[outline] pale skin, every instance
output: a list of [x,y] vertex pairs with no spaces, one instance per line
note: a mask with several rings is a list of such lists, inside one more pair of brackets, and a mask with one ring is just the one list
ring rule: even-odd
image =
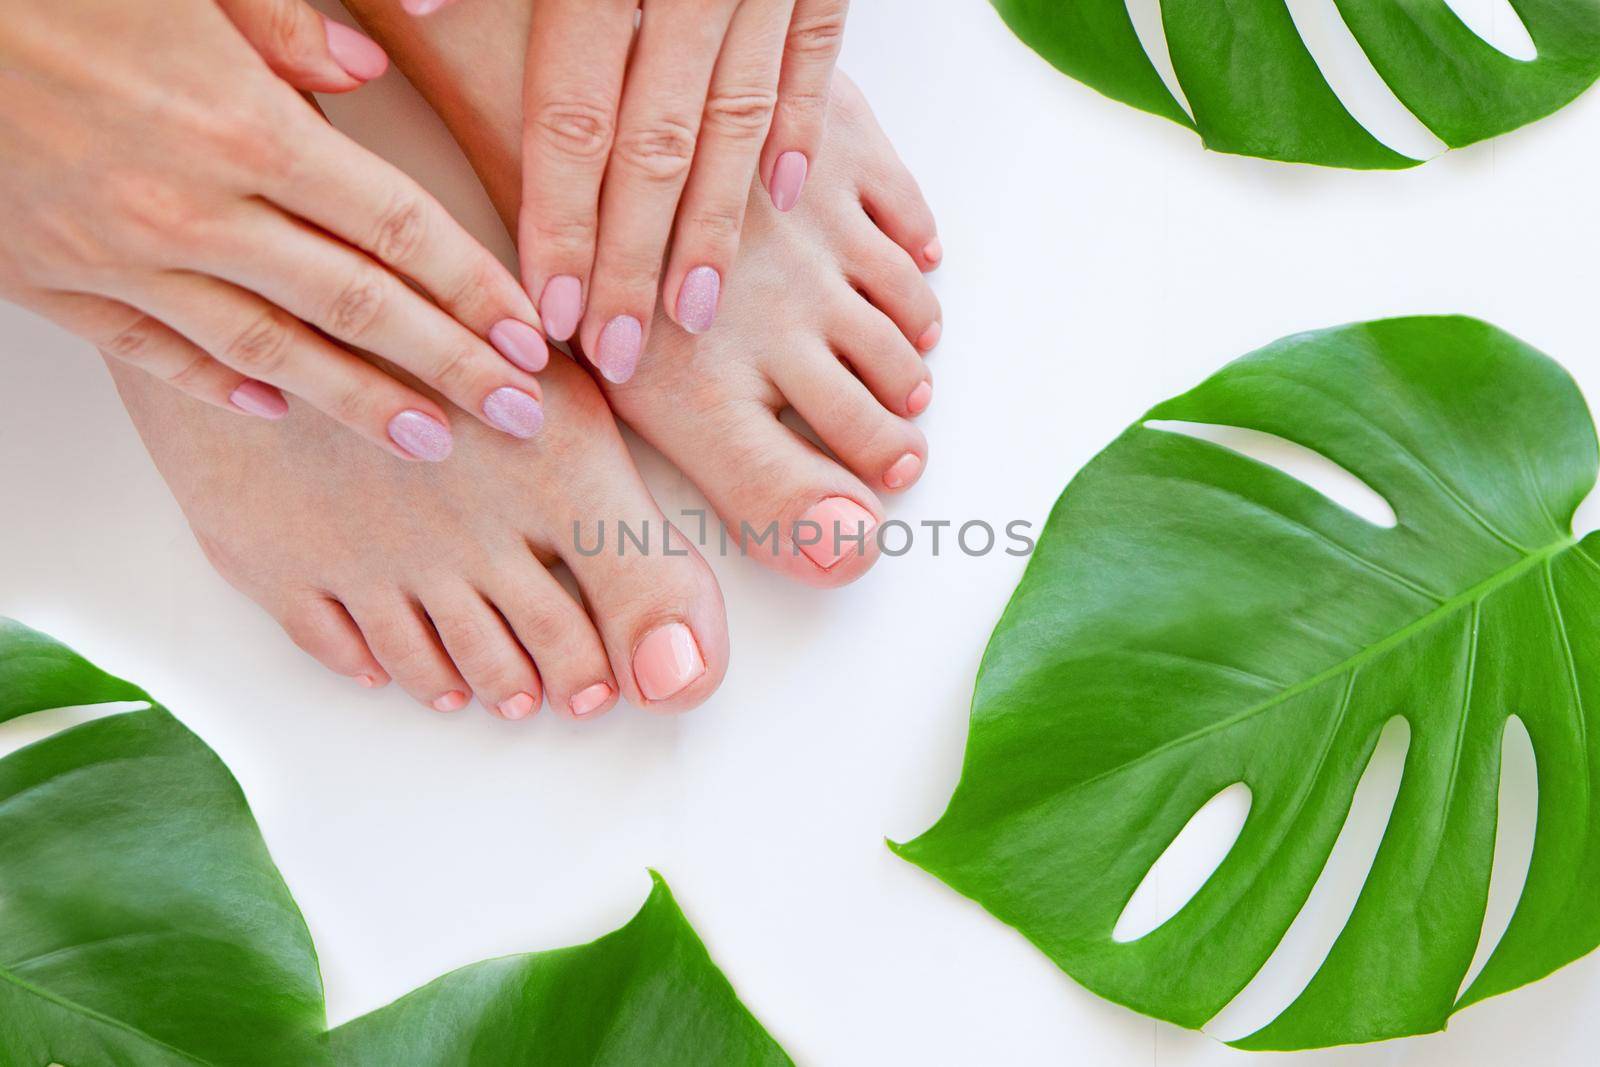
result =
[[[746,227],[718,330],[696,338],[658,316],[649,357],[627,385],[599,383],[560,357],[542,375],[552,419],[541,437],[521,445],[472,424],[461,428],[461,446],[449,463],[426,469],[388,462],[340,439],[314,411],[292,412],[293,434],[264,425],[233,433],[226,418],[122,366],[112,366],[128,408],[208,554],[224,575],[274,615],[296,642],[332,670],[376,686],[392,679],[424,705],[453,711],[473,696],[502,718],[523,719],[545,701],[560,714],[588,719],[624,699],[653,711],[682,711],[713,693],[727,668],[728,638],[718,585],[700,555],[581,554],[573,543],[573,523],[663,521],[617,435],[612,409],[687,472],[730,530],[778,523],[785,536],[778,552],[752,551],[755,560],[811,585],[834,586],[856,579],[876,561],[873,543],[837,554],[796,545],[790,533],[819,507],[854,509],[864,526],[883,520],[881,496],[913,485],[927,457],[926,443],[910,419],[928,405],[931,378],[921,352],[937,341],[940,310],[915,258],[937,235],[927,206],[852,85],[835,87],[829,130],[802,205],[781,215],[757,183],[751,190]],[[448,121],[508,221],[518,215],[520,120],[515,96],[494,87],[519,84],[524,54],[510,42],[529,17],[524,0],[474,0],[478,19],[397,27],[384,9],[357,12]],[[836,461],[777,419],[790,406],[813,425]],[[568,566],[584,594],[582,603],[568,596],[547,568]]]

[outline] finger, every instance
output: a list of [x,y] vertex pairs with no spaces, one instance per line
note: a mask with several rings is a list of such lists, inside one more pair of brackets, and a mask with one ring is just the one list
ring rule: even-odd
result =
[[600,219],[590,297],[580,333],[584,347],[608,381],[623,382],[632,377],[655,306],[663,254],[694,154],[710,79],[734,9],[724,0],[710,13],[685,17],[677,6],[656,17],[646,6],[618,114],[616,140],[601,187]]
[[278,76],[300,90],[320,92],[342,92],[352,90],[385,73],[389,60],[381,47],[356,30],[321,15],[302,0],[217,0],[219,6]]
[[601,183],[610,152],[627,59],[634,34],[636,0],[543,0],[533,6],[524,88],[523,193],[518,225],[522,278],[528,292],[538,294],[539,313],[550,338],[570,340],[579,323],[593,259]]
[[713,323],[723,281],[735,258],[752,180],[773,113],[783,43],[789,21],[791,0],[748,0],[737,10],[715,67],[700,126],[694,164],[677,211],[663,295],[669,314],[687,333],[705,333]]
[[212,359],[207,353],[162,323],[135,308],[113,300],[89,294],[42,291],[27,300],[28,304],[57,324],[94,344],[103,356],[133,365],[196,399],[233,412],[275,420],[287,414],[287,404],[280,391],[270,385],[248,377]]
[[761,174],[774,206],[780,211],[790,211],[799,200],[811,162],[816,159],[824,131],[832,75],[842,41],[849,0],[796,0],[786,39],[774,118],[762,155]]
[[415,282],[449,315],[478,336],[486,339],[508,360],[525,371],[535,372],[547,365],[548,352],[532,302],[512,274],[430,195],[399,170],[307,112],[303,129],[296,131],[296,143],[302,145],[304,164],[290,169],[295,173],[273,179],[264,196],[273,203],[362,250],[383,265]]
[[441,461],[449,456],[453,442],[446,418],[437,404],[320,335],[292,315],[256,295],[216,278],[185,272],[169,272],[142,279],[128,298],[231,368],[292,393],[393,454],[405,459]]
[[523,439],[534,436],[543,426],[542,391],[536,379],[500,358],[486,343],[365,255],[272,209],[265,208],[240,215],[219,243],[195,261],[200,267],[258,295],[341,342],[372,353],[401,367],[498,431]]

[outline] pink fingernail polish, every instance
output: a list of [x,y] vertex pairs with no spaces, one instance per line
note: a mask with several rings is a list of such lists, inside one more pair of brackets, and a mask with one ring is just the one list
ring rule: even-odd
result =
[[286,416],[288,405],[281,392],[274,387],[254,379],[247,379],[234,389],[229,398],[230,405],[245,413],[270,420],[276,420]]
[[453,439],[449,427],[423,412],[412,409],[407,409],[394,416],[388,424],[388,434],[395,444],[412,457],[425,461],[438,462],[448,458],[453,448]]
[[677,303],[677,318],[683,329],[692,334],[702,334],[710,328],[715,318],[720,292],[720,275],[715,269],[708,266],[700,266],[688,272],[680,288]]
[[499,703],[497,709],[503,718],[514,721],[520,720],[528,716],[535,709],[535,700],[531,694],[524,692],[520,692]]
[[375,79],[387,71],[388,57],[382,48],[374,41],[350,27],[326,17],[324,21],[327,46],[332,57],[344,71],[352,77],[364,82]]
[[820,537],[813,543],[799,543],[801,533],[808,539],[817,531],[797,524],[796,536],[799,547],[817,566],[825,570],[832,568],[843,556],[847,547],[861,549],[857,544],[858,539],[864,544],[876,527],[876,520],[869,511],[854,501],[844,497],[828,497],[814,505],[803,515],[802,522],[815,524],[820,530]]
[[924,381],[918,384],[907,397],[906,406],[908,413],[916,416],[926,409],[931,401],[932,388],[930,382]]
[[573,695],[569,703],[572,714],[576,717],[583,717],[591,714],[609,701],[613,693],[613,689],[608,683],[600,682],[591,685]]
[[650,701],[665,700],[679,693],[704,673],[706,669],[702,656],[692,633],[687,626],[675,622],[654,630],[641,641],[634,652],[633,665],[635,676],[643,695]]
[[628,381],[635,371],[639,357],[642,337],[642,328],[639,320],[631,316],[623,315],[612,318],[602,330],[598,344],[597,364],[603,376],[609,381],[619,384]]
[[922,468],[922,460],[916,454],[908,452],[895,461],[886,471],[883,479],[886,487],[892,489],[902,488],[914,480]]
[[920,352],[926,353],[936,346],[942,334],[942,324],[936,321],[923,331],[916,341],[916,346]]
[[488,333],[489,339],[496,349],[512,364],[531,373],[536,373],[544,369],[548,363],[549,351],[544,338],[529,324],[509,318],[493,324]]
[[582,286],[577,276],[559,275],[548,279],[540,298],[538,308],[541,319],[549,337],[554,340],[565,341],[571,338],[575,332],[582,315]]
[[538,400],[523,391],[510,387],[502,387],[490,393],[483,403],[482,408],[487,420],[498,429],[520,439],[530,439],[538,434],[544,422],[542,406]]
[[939,238],[935,237],[926,244],[923,251],[924,256],[931,269],[939,264],[942,259],[943,253],[942,244]]
[[431,706],[436,710],[442,712],[454,712],[465,706],[469,699],[468,695],[459,691],[451,691],[444,694],[433,701]]
[[773,206],[782,213],[792,209],[798,201],[808,172],[808,160],[802,152],[788,151],[779,156],[774,164],[769,190]]

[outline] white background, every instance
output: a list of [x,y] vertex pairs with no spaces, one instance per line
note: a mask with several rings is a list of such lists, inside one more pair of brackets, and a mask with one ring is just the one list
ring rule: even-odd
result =
[[[658,867],[748,1003],[800,1062],[820,1064],[1214,1064],[1248,1059],[1206,1037],[1142,1018],[1084,992],[1018,936],[882,846],[922,831],[940,812],[958,773],[971,680],[988,633],[1022,568],[1019,559],[912,552],[841,592],[797,588],[737,559],[712,561],[727,598],[734,659],[721,693],[692,715],[662,720],[624,708],[595,724],[497,721],[476,708],[449,718],[419,709],[397,690],[366,694],[301,655],[268,617],[210,571],[87,347],[11,307],[0,310],[0,611],[60,637],[157,694],[221,753],[241,781],[319,945],[333,1023],[377,1007],[453,967],[491,956],[582,941],[623,923],[647,894],[646,866]],[[1392,314],[1463,310],[1493,320],[1566,362],[1592,397],[1600,395],[1600,328],[1593,270],[1600,233],[1600,93],[1531,128],[1400,174],[1340,173],[1207,154],[1188,131],[1105,100],[1051,70],[1016,41],[981,0],[873,0],[856,5],[845,59],[938,212],[948,259],[935,280],[947,314],[934,405],[922,421],[933,447],[927,476],[890,510],[900,519],[1040,520],[1071,474],[1150,404],[1196,382],[1224,361],[1291,331]],[[1533,987],[1464,1012],[1444,1035],[1296,1058],[1320,1064],[1594,1063],[1600,959],[1588,958]],[[469,173],[401,79],[393,75],[333,109],[344,126],[423,178],[469,223],[505,246]],[[701,503],[680,474],[640,448],[641,463],[666,512]],[[13,746],[44,728],[24,721],[0,730],[0,745]]]

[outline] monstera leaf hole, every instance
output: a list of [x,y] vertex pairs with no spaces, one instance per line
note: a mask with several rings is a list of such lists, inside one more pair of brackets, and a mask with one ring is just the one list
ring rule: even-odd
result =
[[1470,29],[1486,42],[1510,58],[1530,62],[1538,58],[1537,48],[1527,28],[1510,0],[1443,0]]
[[1249,813],[1252,794],[1243,782],[1225,787],[1200,808],[1151,867],[1127,903],[1114,928],[1113,939],[1119,942],[1135,941],[1158,928],[1175,915],[1202,888],[1233,847]]
[[1471,986],[1506,932],[1524,889],[1532,856],[1537,819],[1538,796],[1536,759],[1528,731],[1520,718],[1514,715],[1508,719],[1502,735],[1501,772],[1497,803],[1496,833],[1490,885],[1480,939],[1472,961],[1457,991],[1457,998]]
[[1143,422],[1145,428],[1187,436],[1216,444],[1287,474],[1314,489],[1339,506],[1376,526],[1392,529],[1397,525],[1397,517],[1391,504],[1380,494],[1355,474],[1322,454],[1297,443],[1270,433],[1227,425],[1154,419]]
[[151,705],[146,701],[124,701],[110,703],[58,708],[33,713],[18,719],[0,722],[0,760],[33,744],[80,725],[127,712],[148,709]]

